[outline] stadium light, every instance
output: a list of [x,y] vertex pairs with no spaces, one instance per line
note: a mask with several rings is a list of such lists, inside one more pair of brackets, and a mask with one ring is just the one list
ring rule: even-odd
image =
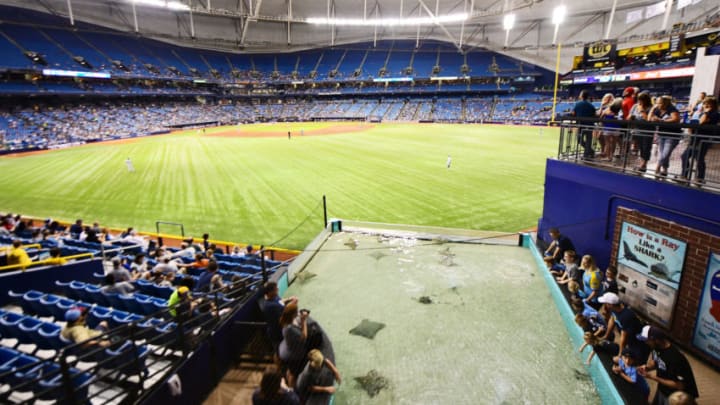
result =
[[506,30],[510,30],[514,27],[515,19],[515,15],[513,14],[508,14],[504,16],[503,23],[503,28]]
[[162,0],[131,0],[131,2],[137,5],[141,5],[154,7],[167,8],[171,10],[178,11],[186,11],[191,10],[189,6],[178,1],[168,0],[170,1]]
[[557,26],[563,23],[567,12],[567,9],[565,5],[559,5],[553,10],[552,23]]
[[338,18],[312,17],[305,20],[308,24],[324,25],[347,26],[407,26],[430,25],[459,22],[466,21],[469,17],[469,13],[457,13],[442,16],[426,17],[394,18]]

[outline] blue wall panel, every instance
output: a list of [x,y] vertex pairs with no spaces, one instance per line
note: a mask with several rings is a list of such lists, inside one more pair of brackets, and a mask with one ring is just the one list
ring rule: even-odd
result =
[[538,225],[538,236],[549,243],[548,228],[555,226],[572,239],[579,254],[592,254],[602,269],[608,265],[611,252],[616,209],[620,206],[637,210],[649,215],[665,219],[715,235],[720,235],[720,195],[709,193],[695,188],[683,187],[669,181],[662,182],[638,176],[617,173],[588,166],[548,159],[546,166],[545,191],[543,213]]

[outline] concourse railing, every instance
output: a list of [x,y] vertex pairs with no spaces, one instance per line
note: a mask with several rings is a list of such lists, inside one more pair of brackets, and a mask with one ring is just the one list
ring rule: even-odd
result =
[[720,127],[712,125],[682,124],[672,124],[643,121],[602,120],[569,116],[563,116],[558,119],[560,130],[557,159],[645,177],[661,181],[670,181],[681,186],[700,187],[711,191],[720,192]]

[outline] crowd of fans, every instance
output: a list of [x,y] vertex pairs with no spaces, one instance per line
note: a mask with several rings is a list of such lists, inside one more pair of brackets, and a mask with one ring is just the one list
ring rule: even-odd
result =
[[[656,157],[653,173],[658,177],[668,177],[668,171],[672,154],[681,143],[685,146],[680,156],[681,168],[675,180],[689,182],[694,162],[696,166],[693,182],[699,185],[704,184],[706,173],[706,157],[713,143],[710,137],[720,135],[717,127],[720,122],[720,115],[717,98],[702,91],[697,99],[686,105],[677,102],[669,95],[654,96],[635,87],[626,87],[620,97],[616,97],[611,93],[604,94],[599,105],[589,102],[589,91],[580,92],[579,100],[573,107],[569,114],[583,118],[596,118],[612,121],[599,123],[594,130],[588,130],[587,123],[579,129],[578,137],[583,149],[583,158],[589,161],[602,161],[611,164],[620,164],[629,155],[639,163],[633,169],[642,174],[649,170],[648,165],[651,160],[654,144]],[[697,124],[697,128],[683,128],[679,126],[658,127],[652,123],[677,124]],[[624,128],[630,128],[632,137],[629,141],[623,134]]]
[[[645,403],[649,401],[650,389],[647,380],[653,380],[658,384],[653,404],[694,404],[699,394],[692,369],[687,359],[661,329],[644,323],[633,310],[620,299],[616,277],[618,272],[612,265],[602,272],[591,255],[580,256],[571,240],[556,228],[551,228],[549,232],[552,240],[545,252],[545,261],[549,270],[555,277],[559,285],[566,286],[571,306],[575,313],[575,322],[583,331],[584,344],[579,348],[580,352],[590,350],[586,361],[589,365],[594,356],[601,353],[612,360],[611,371],[627,383],[626,388],[639,398],[644,398]],[[680,398],[687,402],[677,402]]]
[[[37,105],[31,107],[0,110],[0,150],[19,150],[35,148],[41,149],[68,146],[94,141],[140,136],[161,132],[177,127],[195,125],[233,124],[245,122],[281,120],[299,120],[303,121],[341,119],[366,120],[374,118],[386,121],[428,121],[526,123],[543,123],[551,118],[552,101],[525,97],[489,98],[405,99],[401,98],[375,99],[312,100],[298,99],[227,103],[175,102],[104,102],[88,104]],[[558,104],[556,110],[561,114],[571,111],[573,103],[566,101]]]

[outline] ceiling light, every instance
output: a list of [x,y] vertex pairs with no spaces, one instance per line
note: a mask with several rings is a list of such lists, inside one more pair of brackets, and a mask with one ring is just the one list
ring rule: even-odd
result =
[[367,19],[359,18],[327,18],[323,17],[317,18],[307,18],[305,21],[310,24],[344,26],[406,26],[429,25],[460,22],[467,20],[469,17],[469,13],[458,13],[441,16],[431,17],[390,18],[371,18]]
[[161,0],[131,0],[134,4],[155,7],[167,8],[171,10],[178,11],[184,11],[191,10],[189,6],[179,1],[169,0],[171,1]]
[[515,19],[515,15],[513,14],[508,14],[504,16],[503,23],[503,28],[506,30],[510,30],[514,27]]
[[552,22],[555,25],[560,25],[564,21],[567,11],[567,9],[565,5],[561,5],[556,7],[553,11]]

